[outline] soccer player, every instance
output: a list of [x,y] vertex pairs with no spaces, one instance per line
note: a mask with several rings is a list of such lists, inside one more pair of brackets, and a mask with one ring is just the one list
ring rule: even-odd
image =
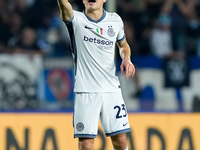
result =
[[75,61],[75,85],[74,90],[75,94],[74,115],[73,123],[74,127],[74,138],[79,138],[78,146],[80,150],[93,150],[94,146],[94,138],[96,137],[98,129],[98,120],[100,119],[103,129],[106,135],[111,137],[114,150],[128,150],[126,139],[126,133],[130,131],[130,129],[126,107],[122,97],[120,85],[118,78],[115,74],[115,42],[118,45],[122,62],[120,68],[123,75],[125,70],[126,79],[135,74],[135,68],[130,59],[130,48],[125,38],[123,23],[121,18],[115,13],[109,13],[103,9],[103,5],[107,0],[82,0],[86,9],[82,12],[74,11],[68,0],[57,0],[59,6],[62,19],[65,23],[71,40],[72,53]]

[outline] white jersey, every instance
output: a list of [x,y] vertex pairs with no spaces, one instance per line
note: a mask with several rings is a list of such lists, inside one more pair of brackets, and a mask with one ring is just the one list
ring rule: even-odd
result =
[[73,54],[74,54],[75,68],[75,87],[74,92],[120,92],[120,85],[117,75],[116,77],[115,56],[115,46],[116,41],[121,41],[125,38],[123,23],[120,17],[115,13],[109,13],[104,10],[103,15],[98,21],[96,21],[90,18],[83,12],[74,11],[74,16],[69,22],[65,22],[68,29],[71,41]]

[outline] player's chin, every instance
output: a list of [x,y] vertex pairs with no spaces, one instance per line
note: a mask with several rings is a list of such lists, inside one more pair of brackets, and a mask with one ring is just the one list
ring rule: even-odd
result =
[[92,11],[97,10],[94,8],[97,8],[93,6],[89,6],[86,8],[90,11]]

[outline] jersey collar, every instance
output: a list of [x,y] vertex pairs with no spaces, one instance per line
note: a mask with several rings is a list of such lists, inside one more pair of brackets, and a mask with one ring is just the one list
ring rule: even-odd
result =
[[92,19],[88,16],[87,15],[85,12],[84,10],[83,12],[88,19],[89,21],[93,22],[98,23],[104,19],[106,15],[106,12],[103,8],[103,13],[102,17],[98,20],[96,21]]

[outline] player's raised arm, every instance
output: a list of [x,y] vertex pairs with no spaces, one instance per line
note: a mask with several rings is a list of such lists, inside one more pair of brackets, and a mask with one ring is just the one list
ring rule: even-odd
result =
[[63,21],[69,21],[73,16],[73,10],[71,4],[67,1],[69,0],[57,0],[60,11],[60,14]]
[[125,70],[125,75],[127,79],[131,76],[133,76],[135,73],[135,68],[130,59],[131,53],[130,47],[129,46],[126,40],[126,38],[122,41],[117,43],[117,44],[119,48],[120,55],[122,59],[121,67],[120,65],[122,76],[124,73],[124,68]]

